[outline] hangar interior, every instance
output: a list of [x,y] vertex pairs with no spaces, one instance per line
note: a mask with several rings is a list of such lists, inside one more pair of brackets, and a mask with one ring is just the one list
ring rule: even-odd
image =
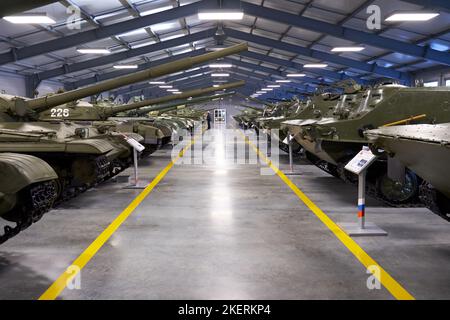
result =
[[[41,1],[4,1],[0,6],[0,225],[3,231],[0,240],[0,299],[340,299],[450,299],[450,235],[448,231],[450,216],[450,3],[446,0],[197,0],[45,0]],[[347,227],[351,222],[357,230],[353,234]],[[348,167],[355,160],[357,169]]]

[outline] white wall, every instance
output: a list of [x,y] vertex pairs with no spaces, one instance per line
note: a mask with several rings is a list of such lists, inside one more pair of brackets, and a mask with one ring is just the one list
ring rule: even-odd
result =
[[[0,71],[0,92],[8,94],[22,96],[26,96],[26,88],[25,79],[23,76],[12,73]],[[58,91],[58,89],[63,88],[63,86],[61,83],[52,81],[42,81],[37,89],[40,96]]]
[[450,68],[442,67],[438,68],[440,69],[433,69],[422,72],[417,73],[415,76],[415,80],[417,80],[425,82],[437,81],[439,82],[439,86],[445,86],[445,84],[446,80],[450,80]]
[[8,73],[0,72],[0,92],[12,95],[26,96],[25,83],[25,78],[22,76],[11,73]]

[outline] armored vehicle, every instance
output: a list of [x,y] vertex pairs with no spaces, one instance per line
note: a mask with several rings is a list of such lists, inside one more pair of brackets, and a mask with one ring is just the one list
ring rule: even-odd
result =
[[[371,129],[406,124],[425,124],[450,122],[450,88],[409,88],[397,85],[382,85],[366,90],[354,110],[345,114],[341,119],[337,118],[324,119],[311,124],[303,124],[302,129],[295,132],[295,139],[309,152],[320,160],[319,162],[325,170],[349,182],[355,182],[355,176],[343,169],[346,163],[360,151],[363,145],[368,145],[368,140],[364,137],[364,132]],[[386,159],[382,158],[369,168],[367,178],[370,193],[374,196],[391,205],[417,205],[419,186],[417,177],[411,170],[406,170],[406,176],[403,183],[395,182],[387,176],[388,167]],[[291,126],[290,130],[294,131],[296,127]],[[322,163],[326,163],[325,168]]]
[[366,136],[372,144],[372,150],[378,154],[380,148],[386,151],[389,157],[396,159],[406,168],[413,171],[418,176],[420,185],[419,196],[420,200],[430,209],[445,219],[450,221],[450,172],[449,168],[450,160],[450,123],[434,125],[426,124],[394,126],[365,131]]

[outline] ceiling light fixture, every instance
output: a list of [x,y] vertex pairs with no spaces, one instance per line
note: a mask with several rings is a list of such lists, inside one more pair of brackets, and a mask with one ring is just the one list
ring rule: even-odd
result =
[[199,11],[198,14],[198,19],[201,20],[242,20],[244,15],[243,11],[239,10],[232,10],[218,9],[220,10],[203,11]]
[[353,47],[336,47],[331,50],[333,52],[359,52],[365,49],[364,47],[360,47],[357,46]]
[[215,64],[210,64],[209,67],[212,68],[230,68],[233,66],[230,64],[222,64],[219,63]]
[[171,89],[174,87],[170,85],[162,85],[160,86],[159,87],[159,88],[164,89]]
[[324,68],[328,66],[327,64],[323,64],[320,63],[316,64],[306,64],[302,67],[307,68]]
[[307,75],[300,73],[295,73],[291,74],[287,74],[287,77],[304,77]]
[[282,86],[278,85],[269,85],[266,87],[271,88],[279,88]]
[[2,17],[7,21],[16,24],[54,24],[55,20],[51,18],[44,13],[22,13],[24,14]]
[[111,53],[110,50],[106,49],[102,49],[100,48],[96,49],[84,48],[81,48],[77,49],[78,52],[84,54],[107,54]]
[[385,21],[395,22],[404,21],[427,21],[432,19],[438,16],[439,14],[440,13],[436,13],[428,12],[430,13],[422,12],[423,13],[415,12],[405,12],[403,13],[395,13],[388,17]]
[[291,83],[291,80],[277,80],[274,82],[279,83]]
[[139,67],[136,65],[114,65],[113,67],[116,69],[136,69]]
[[231,75],[228,73],[212,73],[211,76],[214,77],[228,77]]
[[150,81],[149,84],[156,85],[163,85],[166,83],[163,81]]

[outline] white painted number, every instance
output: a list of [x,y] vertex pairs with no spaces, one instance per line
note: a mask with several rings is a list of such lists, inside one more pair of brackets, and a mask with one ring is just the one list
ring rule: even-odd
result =
[[68,109],[58,108],[54,108],[52,109],[51,110],[51,117],[56,118],[58,118],[65,117],[65,118],[70,116],[70,110]]

